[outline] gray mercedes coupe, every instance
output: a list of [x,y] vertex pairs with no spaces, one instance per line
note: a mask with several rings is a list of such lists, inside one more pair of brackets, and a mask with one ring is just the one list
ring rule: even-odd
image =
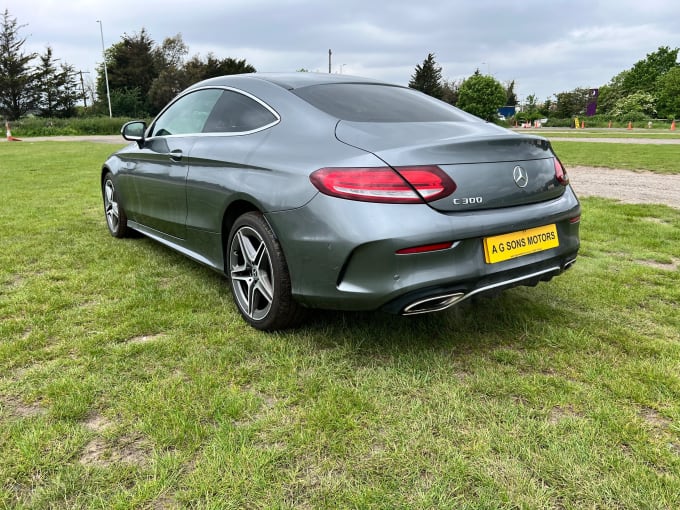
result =
[[239,312],[248,323],[260,330],[279,330],[299,324],[309,307],[353,311],[383,310],[407,316],[442,310],[475,295],[549,280],[574,264],[579,246],[580,207],[564,168],[546,139],[509,131],[414,90],[374,80],[341,75],[306,73],[276,74],[256,73],[215,78],[195,84],[180,94],[149,124],[133,121],[122,127],[122,137],[133,143],[112,155],[102,166],[101,183],[107,225],[112,236],[123,237],[136,230],[227,276]]

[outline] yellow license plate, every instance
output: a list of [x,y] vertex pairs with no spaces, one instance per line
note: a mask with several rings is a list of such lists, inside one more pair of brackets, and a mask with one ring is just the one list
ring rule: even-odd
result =
[[550,249],[559,246],[558,234],[555,224],[485,238],[483,240],[486,263],[491,264],[507,260],[521,256]]

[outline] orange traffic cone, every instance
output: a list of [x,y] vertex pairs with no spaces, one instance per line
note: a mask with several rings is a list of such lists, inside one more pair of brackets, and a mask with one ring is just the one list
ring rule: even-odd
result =
[[586,120],[582,121],[581,126],[582,129],[585,128],[585,121]]
[[676,129],[676,122],[677,121],[673,120],[670,128],[671,131],[675,131]]
[[7,141],[21,141],[20,139],[13,137],[11,133],[9,121],[6,121],[5,125],[6,129],[6,130]]
[[633,121],[629,121],[628,126],[629,127],[626,129],[631,130],[633,129],[632,122]]

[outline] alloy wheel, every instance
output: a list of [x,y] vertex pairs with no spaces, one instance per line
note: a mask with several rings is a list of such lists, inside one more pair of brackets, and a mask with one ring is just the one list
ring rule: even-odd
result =
[[115,198],[115,191],[113,183],[109,178],[105,183],[104,190],[104,204],[106,217],[109,228],[113,234],[118,231],[120,224],[119,206]]
[[248,226],[242,226],[235,233],[232,239],[230,257],[229,261],[231,282],[239,307],[250,319],[258,321],[264,319],[270,312],[274,296],[274,276],[270,254],[262,237],[257,231]]

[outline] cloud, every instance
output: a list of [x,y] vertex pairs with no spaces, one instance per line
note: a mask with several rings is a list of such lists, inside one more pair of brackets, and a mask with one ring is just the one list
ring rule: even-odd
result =
[[478,68],[503,82],[515,79],[519,95],[535,94],[541,98],[577,87],[599,86],[662,45],[677,46],[677,21],[680,17],[680,2],[665,0],[605,0],[595,3],[588,0],[525,0],[521,2],[478,0],[474,2],[379,0],[347,0],[342,3],[301,0],[192,0],[136,1],[124,0],[108,3],[91,0],[21,2],[10,0],[9,13],[28,26],[21,32],[28,38],[26,50],[41,52],[50,43],[57,57],[81,70],[94,72],[102,57],[98,19],[102,20],[106,46],[116,43],[124,33],[132,34],[144,27],[157,43],[180,32],[192,55],[212,53],[219,57],[244,58],[261,71],[292,71],[302,67],[323,72],[328,70],[328,48],[333,49],[332,71],[367,76],[405,84],[429,52],[434,52],[446,78],[460,79],[469,76]]

